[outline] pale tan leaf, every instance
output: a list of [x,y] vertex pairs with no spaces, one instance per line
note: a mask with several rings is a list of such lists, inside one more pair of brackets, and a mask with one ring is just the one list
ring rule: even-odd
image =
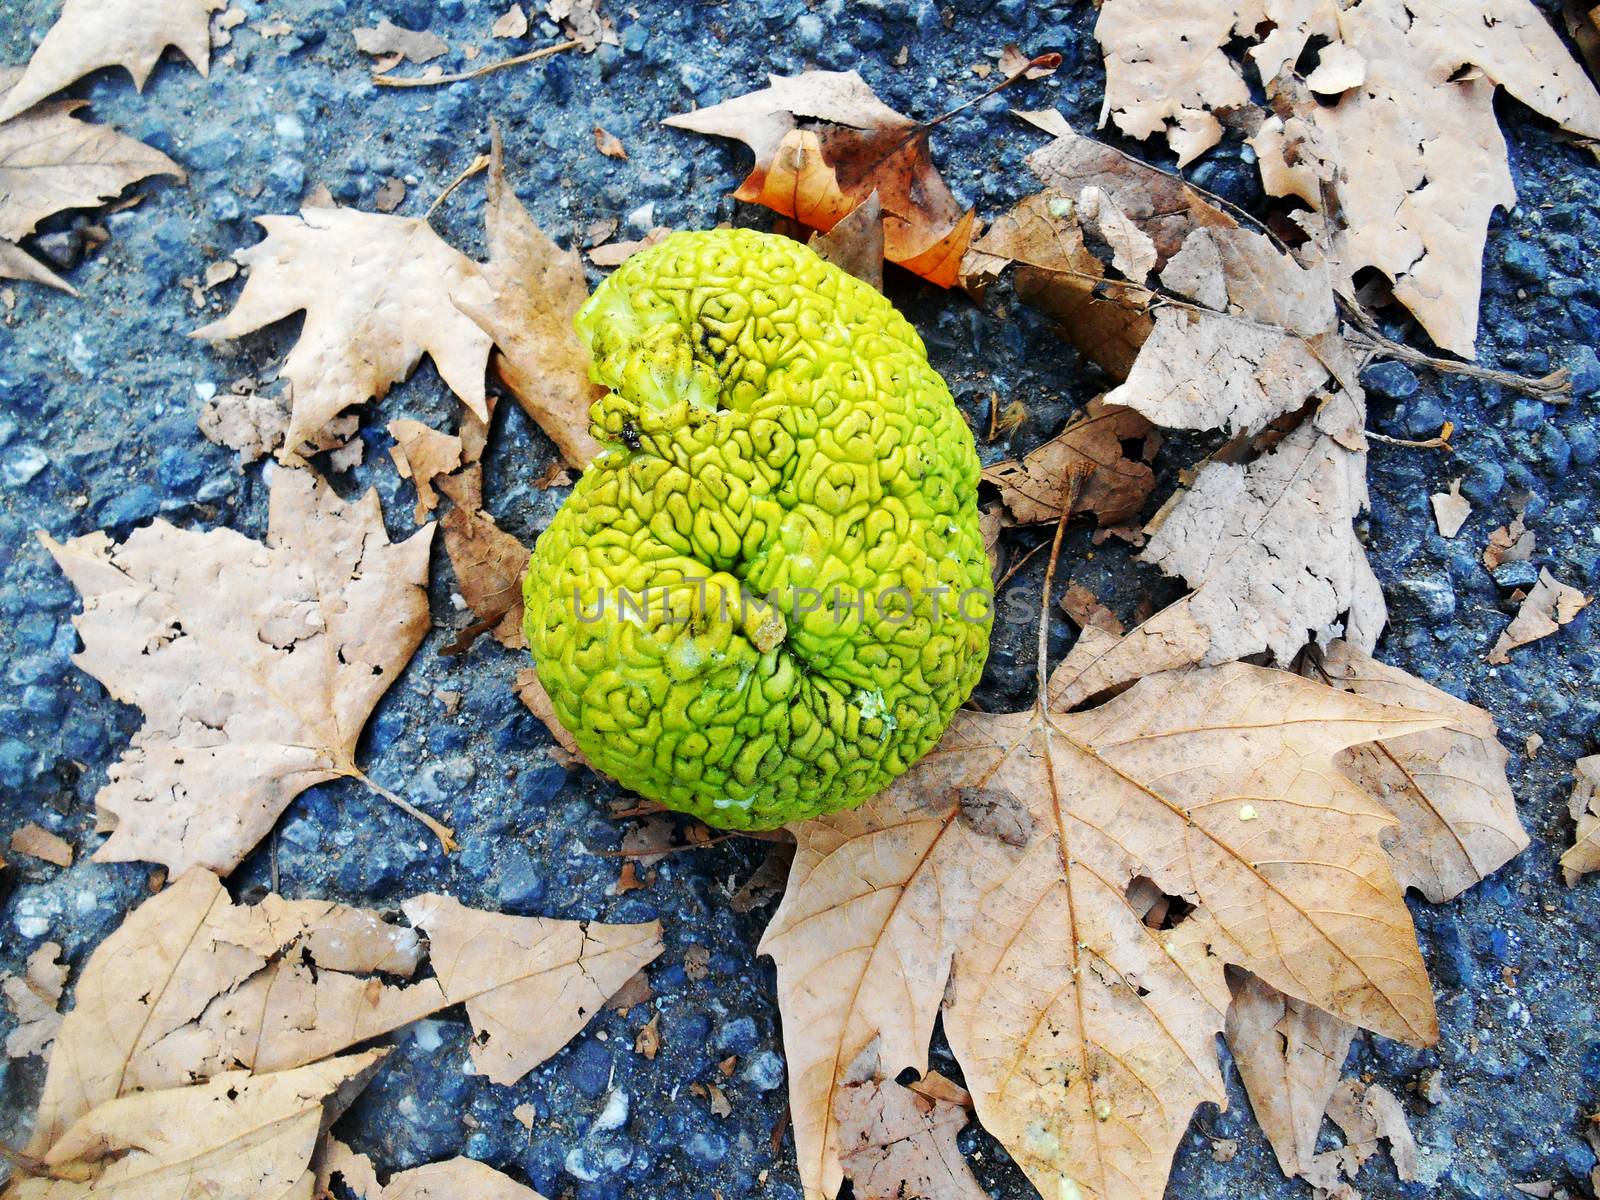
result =
[[[943,1001],[944,1024],[983,1122],[1045,1195],[1125,1200],[1160,1197],[1172,1154],[1198,1102],[1223,1098],[1213,1042],[1230,999],[1222,968],[1236,964],[1303,1000],[1386,1035],[1422,1043],[1438,1036],[1430,991],[1404,901],[1378,839],[1393,819],[1335,770],[1334,757],[1353,743],[1418,732],[1443,722],[1272,671],[1237,664],[1147,678],[1095,711],[1067,715],[958,713],[940,747],[865,807],[796,826],[798,849],[787,895],[762,944],[776,959],[802,1182],[817,1195],[834,1195],[843,1177],[833,1098],[865,1051],[885,1077],[925,1068],[928,1038]],[[1169,930],[1148,927],[1127,896],[1140,878],[1184,902],[1183,914]]]
[[445,382],[471,411],[486,419],[484,372],[492,340],[451,302],[486,303],[490,290],[477,265],[444,242],[423,220],[343,209],[307,208],[298,216],[269,216],[258,219],[269,236],[234,256],[252,271],[233,311],[190,335],[214,341],[234,338],[304,310],[303,329],[281,372],[292,388],[293,413],[281,457],[291,461],[344,410],[380,397],[414,370],[425,352],[431,356]]
[[[159,522],[137,529],[119,546],[98,532],[62,544],[40,537],[83,596],[84,610],[73,622],[85,646],[73,661],[104,684],[114,697],[143,709],[145,721],[95,799],[103,828],[112,831],[96,861],[161,861],[177,874],[198,863],[226,874],[253,848],[295,796],[313,784],[342,776],[365,779],[353,758],[363,724],[425,636],[429,621],[426,592],[431,525],[401,544],[389,544],[375,491],[348,504],[308,471],[280,469],[273,476],[268,537],[265,545],[224,527],[200,534]],[[429,824],[448,843],[449,830]]]
[[1526,527],[1522,516],[1519,512],[1508,525],[1500,527],[1491,532],[1482,556],[1483,565],[1492,572],[1505,562],[1530,561],[1538,543],[1535,531]]
[[413,519],[420,524],[437,508],[439,497],[432,484],[436,476],[450,474],[462,465],[462,446],[460,437],[441,433],[416,420],[403,418],[388,423],[387,430],[396,443],[391,452],[400,477],[413,482],[418,497]]
[[1285,1174],[1292,1177],[1304,1173],[1314,1155],[1322,1119],[1338,1081],[1357,1028],[1304,1002],[1289,997],[1246,973],[1235,984],[1225,1027],[1227,1042],[1249,1097],[1257,1121],[1266,1135]]
[[590,261],[596,266],[608,268],[618,266],[634,254],[657,244],[673,231],[668,227],[658,226],[652,228],[640,239],[621,242],[612,242],[595,246],[589,253]]
[[42,219],[66,209],[95,207],[140,179],[159,174],[185,178],[183,170],[164,154],[106,126],[93,125],[72,116],[88,102],[68,101],[41,105],[0,125],[0,239],[15,242],[32,233]]
[[[851,1179],[856,1200],[986,1200],[987,1196],[963,1158],[955,1139],[970,1118],[967,1110],[960,1105],[906,1088],[890,1079],[871,1078],[839,1088],[834,1101],[834,1116],[839,1126],[842,1168]],[[934,1072],[929,1078],[949,1084]]]
[[72,864],[74,855],[73,848],[66,840],[34,823],[30,822],[14,830],[9,843],[12,851],[60,867],[67,867]]
[[928,128],[886,106],[856,72],[808,71],[793,77],[769,75],[769,87],[706,108],[665,119],[666,126],[743,141],[755,154],[754,168],[733,194],[737,199],[761,204],[815,229],[829,230],[876,190],[882,205],[886,258],[943,287],[953,286],[974,228],[974,213],[962,207],[931,160]]
[[28,956],[24,975],[18,976],[6,975],[0,978],[0,990],[17,1023],[5,1040],[4,1049],[7,1057],[20,1058],[32,1055],[44,1056],[57,1035],[63,1019],[57,1009],[68,974],[67,964],[57,962],[62,948],[57,942],[46,942]]
[[589,294],[577,251],[563,251],[537,227],[505,179],[500,133],[494,128],[486,221],[490,261],[482,269],[487,285],[484,296],[462,292],[456,296],[457,306],[497,344],[496,371],[523,409],[545,431],[571,466],[584,467],[600,449],[589,430],[589,407],[605,391],[589,379],[589,354],[573,327],[573,318]]
[[[1158,443],[1148,419],[1131,410],[1107,404],[1102,397],[1091,401],[1055,438],[1034,450],[1021,461],[1008,460],[984,469],[984,479],[1000,488],[1002,499],[1017,524],[1033,524],[1058,520],[1069,497],[1073,478],[1078,469],[1086,469],[1074,512],[1094,512],[1101,526],[1116,525],[1136,517],[1154,484],[1154,474],[1148,463]],[[1129,459],[1123,452],[1123,442],[1141,440],[1146,444],[1142,460]]]
[[813,232],[806,243],[821,257],[882,292],[883,288],[883,270],[885,255],[881,202],[875,189],[853,210],[826,233]]
[[464,1003],[475,1030],[471,1053],[475,1069],[495,1083],[510,1084],[555,1053],[583,1028],[617,989],[663,951],[660,924],[612,925],[509,916],[470,910],[447,896],[425,895],[408,900],[402,907],[414,926],[427,932],[437,979],[451,1004]]
[[1430,501],[1439,533],[1445,538],[1454,538],[1473,511],[1471,504],[1460,492],[1461,479],[1451,481],[1448,491],[1431,494]]
[[[1332,223],[1331,259],[1343,273],[1343,287],[1362,268],[1376,268],[1394,282],[1394,292],[1442,348],[1468,356],[1473,352],[1486,228],[1494,208],[1509,208],[1517,199],[1493,105],[1497,85],[1557,124],[1588,137],[1600,136],[1600,98],[1542,12],[1526,0],[1493,0],[1481,6],[1448,0],[1369,0],[1348,6],[1300,0],[1107,0],[1095,28],[1106,54],[1107,92],[1103,114],[1136,139],[1163,132],[1185,164],[1222,136],[1217,112],[1252,107],[1240,66],[1230,55],[1237,38],[1247,44],[1270,105],[1253,137],[1265,186],[1272,194],[1297,196],[1318,212],[1333,201],[1340,219]],[[1296,74],[1309,56],[1311,65],[1304,79]],[[1441,187],[1440,180],[1471,182]]]
[[1112,250],[1114,268],[1131,282],[1142,286],[1156,266],[1158,255],[1154,242],[1141,226],[1126,215],[1113,199],[1097,186],[1088,186],[1081,191],[1078,198],[1078,210],[1082,218]]
[[12,242],[0,238],[0,279],[15,279],[43,284],[77,297],[78,291],[37,259]]
[[461,594],[477,618],[473,628],[487,630],[508,649],[523,649],[526,644],[522,628],[522,583],[530,555],[529,548],[500,528],[491,516],[480,509],[458,506],[452,507],[441,519],[447,549]]
[[603,44],[616,45],[620,43],[613,21],[600,11],[598,0],[549,0],[545,5],[546,14],[560,25],[564,34],[579,41],[585,53],[593,53]]
[[615,159],[626,160],[628,156],[622,142],[615,136],[599,126],[594,126],[593,135],[597,151],[603,156]]
[[1517,614],[1490,650],[1488,661],[1492,664],[1509,663],[1509,651],[1551,635],[1575,618],[1590,602],[1590,598],[1574,588],[1559,582],[1547,569],[1541,568],[1538,581],[1523,600]]
[[1600,754],[1578,760],[1574,767],[1575,780],[1569,808],[1577,827],[1573,846],[1562,856],[1561,863],[1567,884],[1572,887],[1584,873],[1600,870]]
[[1385,844],[1401,886],[1417,888],[1432,903],[1451,900],[1504,865],[1529,845],[1505,771],[1509,756],[1499,741],[1495,722],[1486,711],[1460,700],[1395,667],[1387,666],[1342,640],[1331,644],[1321,658],[1320,671],[1308,666],[1307,674],[1378,702],[1436,714],[1450,722],[1436,729],[1352,747],[1338,758],[1340,769],[1394,814],[1401,826]]
[[448,44],[437,35],[427,30],[415,31],[398,26],[384,18],[376,27],[353,29],[353,36],[357,47],[362,53],[376,57],[398,55],[414,63],[424,64],[448,53]]
[[124,66],[140,91],[166,47],[176,46],[203,76],[208,74],[210,47],[210,13],[225,6],[218,0],[65,0],[60,16],[35,51],[24,74],[8,94],[0,95],[0,122],[4,122],[92,71],[111,66]]
[[1286,664],[1313,638],[1323,642],[1340,635],[1369,651],[1387,619],[1383,595],[1351,523],[1366,503],[1365,451],[1347,450],[1308,421],[1257,461],[1244,466],[1214,460],[1203,465],[1190,488],[1177,494],[1147,528],[1151,538],[1141,557],[1189,583],[1193,591],[1117,641],[1081,640],[1051,676],[1051,703],[1069,706],[1148,673],[1196,662],[1211,665],[1267,651]]
[[493,37],[500,39],[516,39],[526,36],[529,26],[527,15],[520,4],[514,4],[495,21],[491,31]]
[[310,1166],[319,1137],[377,1071],[386,1052],[377,1051],[335,1059],[291,1071],[261,1075],[235,1070],[200,1084],[110,1100],[79,1118],[42,1156],[45,1166],[70,1178],[22,1180],[16,1200],[75,1200],[79,1197],[112,1196],[129,1200],[207,1196],[278,1200],[310,1196]]

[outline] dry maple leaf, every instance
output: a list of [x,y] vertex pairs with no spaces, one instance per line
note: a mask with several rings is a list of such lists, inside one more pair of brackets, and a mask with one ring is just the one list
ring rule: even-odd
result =
[[1351,523],[1366,502],[1365,452],[1345,449],[1308,420],[1258,460],[1242,466],[1216,460],[1203,465],[1189,488],[1179,492],[1146,528],[1151,537],[1140,557],[1187,581],[1193,590],[1120,638],[1083,635],[1050,679],[1052,703],[1067,707],[1148,673],[1195,663],[1213,665],[1269,650],[1278,662],[1289,663],[1312,638],[1324,643],[1341,632],[1361,649],[1371,650],[1387,618],[1383,595]]
[[95,798],[102,829],[112,831],[96,861],[158,861],[177,874],[198,863],[226,874],[256,845],[296,795],[316,783],[340,777],[359,778],[429,825],[447,847],[453,844],[449,830],[367,780],[353,758],[363,724],[427,633],[429,618],[426,591],[431,525],[401,544],[389,544],[375,490],[349,504],[308,471],[281,469],[273,477],[267,542],[262,544],[224,527],[200,534],[157,521],[116,546],[102,531],[61,544],[40,536],[85,600],[74,624],[85,646],[73,662],[103,683],[115,698],[142,708],[145,722]]
[[1476,6],[1441,0],[1351,0],[1318,5],[1298,0],[1215,0],[1175,6],[1170,0],[1106,0],[1095,28],[1106,57],[1107,87],[1103,115],[1135,139],[1164,132],[1183,165],[1220,139],[1219,113],[1252,106],[1248,88],[1230,51],[1244,43],[1272,109],[1251,139],[1269,193],[1296,196],[1321,213],[1332,202],[1331,251],[1346,284],[1359,269],[1375,267],[1394,282],[1394,292],[1441,347],[1468,356],[1473,353],[1485,235],[1490,214],[1517,199],[1492,103],[1497,85],[1565,129],[1600,138],[1600,98],[1543,14],[1527,0],[1496,0]]
[[509,1085],[559,1050],[620,987],[663,952],[660,923],[621,925],[516,917],[467,909],[448,896],[422,895],[401,906],[410,922],[428,934],[438,980],[450,1003],[464,1003],[477,1035],[469,1046],[475,1069],[493,1082]]
[[[1223,967],[1239,965],[1302,1000],[1396,1039],[1426,1043],[1438,1036],[1432,998],[1408,913],[1378,838],[1394,819],[1334,768],[1335,757],[1353,744],[1419,732],[1443,722],[1274,671],[1236,664],[1148,677],[1093,712],[959,713],[936,750],[863,808],[795,826],[798,849],[787,895],[762,944],[777,961],[801,1176],[811,1196],[834,1196],[843,1177],[833,1100],[862,1051],[873,1048],[882,1078],[926,1068],[928,1040],[939,1012],[982,1121],[1047,1197],[1157,1198],[1196,1104],[1224,1099],[1213,1040],[1230,1000]],[[1149,928],[1128,897],[1144,880],[1177,901],[1171,929]]]
[[337,1175],[356,1200],[545,1200],[542,1196],[481,1162],[463,1157],[428,1164],[392,1175],[387,1185],[379,1185],[376,1170],[368,1156],[354,1152],[350,1147],[330,1136],[318,1156],[316,1166],[319,1194],[332,1194],[328,1184]]
[[934,1071],[913,1090],[888,1079],[871,1078],[839,1088],[834,1098],[834,1115],[839,1125],[840,1159],[858,1200],[986,1200],[987,1194],[974,1177],[957,1144],[957,1136],[969,1121],[968,1107],[951,1097],[964,1092]]
[[62,948],[57,942],[46,942],[28,956],[24,975],[0,977],[0,990],[17,1023],[5,1040],[4,1051],[9,1058],[18,1058],[34,1055],[44,1056],[57,1035],[63,1019],[57,1009],[68,974],[67,964],[57,962]]
[[203,75],[209,74],[210,13],[226,6],[219,0],[66,0],[59,17],[33,54],[24,73],[9,93],[0,94],[0,122],[5,122],[83,76],[104,67],[123,66],[132,77],[136,88],[140,91],[166,47],[175,45]]
[[708,108],[666,119],[667,126],[744,141],[756,155],[753,170],[733,194],[740,200],[758,203],[819,230],[828,231],[876,190],[882,203],[886,258],[937,284],[951,287],[973,230],[974,214],[958,203],[929,157],[928,128],[884,105],[856,72],[809,71],[795,77],[769,76],[769,87]]
[[311,1195],[309,1169],[319,1139],[376,1072],[387,1052],[375,1050],[268,1075],[233,1070],[200,1084],[110,1100],[77,1119],[40,1158],[54,1178],[23,1178],[5,1193],[7,1200],[76,1200],[80,1197],[249,1197],[253,1200],[300,1200]]
[[1509,663],[1509,651],[1551,635],[1570,622],[1590,603],[1590,598],[1578,590],[1555,579],[1547,569],[1541,568],[1538,581],[1523,600],[1516,615],[1491,648],[1487,659],[1492,665]]
[[[575,1037],[597,1010],[594,992],[615,989],[636,963],[659,954],[659,928],[520,918],[475,912],[439,896],[409,902],[430,922],[431,946],[412,928],[387,922],[381,914],[319,900],[288,901],[272,893],[255,905],[233,905],[215,876],[197,867],[139,907],[91,956],[77,985],[74,1008],[62,1021],[40,1105],[30,1152],[41,1156],[83,1113],[120,1095],[160,1092],[239,1066],[258,1072],[287,1070],[313,1062],[465,1001],[481,1053],[531,1067]],[[495,1015],[518,1003],[541,1018],[531,1026],[501,1022]],[[458,931],[481,921],[482,941],[465,945]],[[431,948],[435,974],[418,979],[418,970]]]
[[237,337],[304,310],[304,328],[281,373],[291,386],[292,414],[281,457],[293,462],[344,409],[384,396],[392,385],[407,378],[427,352],[446,383],[471,411],[486,418],[484,372],[492,340],[451,302],[486,303],[490,291],[476,264],[445,243],[423,220],[336,208],[305,208],[299,216],[267,216],[258,220],[269,236],[233,257],[252,272],[232,312],[190,335],[214,341]]
[[[1108,404],[1103,398],[1095,398],[1058,435],[1019,461],[1008,460],[984,469],[984,479],[1000,488],[1002,500],[1017,524],[1034,524],[1059,520],[1072,493],[1075,513],[1094,512],[1101,527],[1119,525],[1136,517],[1156,480],[1148,463],[1158,443],[1150,422],[1136,411]],[[1141,460],[1130,459],[1124,452],[1124,442],[1143,441],[1144,447]],[[1079,469],[1088,471],[1080,482],[1072,482]]]
[[481,270],[487,284],[486,295],[458,293],[456,303],[499,347],[494,359],[496,371],[526,413],[549,435],[570,465],[583,468],[600,449],[589,429],[589,408],[605,391],[589,379],[589,355],[573,327],[573,317],[589,296],[582,265],[576,250],[561,250],[533,221],[504,178],[502,141],[498,126],[493,126],[486,224],[490,260]]
[[94,207],[141,179],[162,173],[184,179],[185,172],[166,155],[112,129],[76,119],[73,114],[87,105],[87,101],[66,101],[39,105],[0,125],[0,239],[15,242],[32,233],[41,220],[64,209]]
[[1578,760],[1574,766],[1575,783],[1569,803],[1570,812],[1577,825],[1574,844],[1562,857],[1561,864],[1567,884],[1572,887],[1584,873],[1600,870],[1600,754]]

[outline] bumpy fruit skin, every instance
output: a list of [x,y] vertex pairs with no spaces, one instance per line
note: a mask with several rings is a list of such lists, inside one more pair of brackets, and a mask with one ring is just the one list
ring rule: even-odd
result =
[[592,379],[611,390],[590,409],[593,433],[607,449],[587,470],[536,545],[524,583],[526,636],[557,715],[595,766],[646,797],[728,829],[761,829],[858,805],[932,748],[981,675],[990,629],[989,569],[975,500],[980,470],[972,435],[912,326],[878,293],[788,238],[736,230],[677,234],[626,261],[590,298],[575,322],[593,357]]

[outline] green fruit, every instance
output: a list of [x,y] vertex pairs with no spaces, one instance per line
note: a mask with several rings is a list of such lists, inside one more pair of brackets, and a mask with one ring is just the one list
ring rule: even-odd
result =
[[611,390],[590,409],[593,432],[607,450],[591,464],[535,547],[524,583],[526,636],[556,713],[594,765],[645,797],[729,829],[761,829],[860,804],[932,748],[982,673],[991,622],[990,570],[975,505],[980,469],[972,435],[913,328],[882,295],[790,239],[749,231],[679,233],[624,262],[579,312],[575,326],[593,356],[592,379]]

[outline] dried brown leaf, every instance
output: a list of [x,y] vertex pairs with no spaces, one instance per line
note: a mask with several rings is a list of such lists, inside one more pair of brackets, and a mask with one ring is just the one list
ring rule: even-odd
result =
[[[973,1175],[956,1143],[957,1136],[970,1119],[966,1107],[904,1087],[892,1080],[873,1078],[839,1088],[834,1099],[834,1115],[839,1127],[840,1159],[858,1200],[983,1200],[988,1196]],[[929,1077],[947,1084],[936,1072]]]
[[[1058,521],[1073,489],[1073,477],[1080,468],[1090,471],[1080,485],[1074,512],[1093,512],[1101,526],[1120,524],[1136,516],[1154,485],[1154,474],[1148,464],[1158,443],[1149,420],[1130,409],[1117,407],[1098,397],[1068,423],[1062,432],[1018,462],[1010,459],[985,469],[984,479],[1000,488],[1002,500],[1018,525]],[[1142,459],[1134,460],[1124,455],[1123,442],[1143,441]]]
[[414,31],[396,25],[387,19],[382,19],[376,27],[353,29],[353,36],[357,47],[361,52],[374,57],[397,55],[414,63],[424,64],[444,55],[450,49],[445,41],[430,31]]
[[[401,544],[389,544],[375,491],[349,504],[308,471],[282,469],[273,476],[268,537],[265,545],[224,527],[200,534],[160,522],[135,530],[121,546],[98,532],[62,544],[40,537],[83,596],[84,611],[73,622],[85,646],[73,662],[103,683],[115,698],[143,709],[145,722],[95,798],[102,828],[111,832],[96,861],[160,861],[176,874],[197,863],[226,874],[257,844],[296,795],[313,784],[342,776],[366,781],[353,756],[365,720],[425,636],[429,623],[426,590],[431,525]],[[450,831],[422,816],[448,846]]]
[[1522,516],[1518,513],[1507,526],[1500,527],[1490,533],[1482,558],[1485,567],[1492,572],[1505,562],[1530,561],[1536,548],[1537,539],[1534,531],[1526,527]]
[[390,450],[400,477],[413,482],[418,497],[413,519],[420,524],[437,508],[439,497],[433,486],[435,477],[452,473],[462,465],[462,443],[459,437],[441,433],[416,420],[403,418],[388,423],[387,430],[397,444]]
[[1285,1174],[1292,1177],[1304,1173],[1314,1156],[1322,1120],[1337,1084],[1357,1028],[1306,1003],[1287,996],[1246,973],[1236,980],[1225,1028],[1227,1042],[1248,1093],[1252,1109]]
[[57,1009],[68,974],[67,964],[58,961],[62,947],[54,941],[43,943],[27,957],[24,974],[20,976],[0,975],[0,990],[16,1022],[4,1043],[5,1054],[12,1059],[33,1055],[45,1056],[60,1028],[63,1019]]
[[12,242],[0,238],[0,279],[13,279],[43,284],[74,296],[78,296],[78,291],[37,259]]
[[372,1051],[273,1074],[232,1071],[192,1086],[111,1099],[81,1117],[57,1139],[41,1159],[56,1178],[24,1178],[15,1189],[16,1200],[66,1200],[102,1196],[247,1196],[264,1200],[297,1200],[310,1195],[310,1168],[319,1138],[378,1069],[386,1052]]
[[[982,1120],[1046,1196],[1159,1198],[1176,1147],[1198,1102],[1223,1096],[1212,1043],[1230,999],[1222,968],[1236,964],[1308,1002],[1399,1039],[1426,1043],[1438,1036],[1431,995],[1404,901],[1378,839],[1392,818],[1333,769],[1334,757],[1353,743],[1419,732],[1442,722],[1269,670],[1237,664],[1145,678],[1127,692],[1090,713],[957,714],[940,747],[863,808],[799,825],[791,886],[762,946],[776,958],[802,1181],[829,1196],[843,1179],[834,1098],[860,1055],[870,1049],[883,1077],[926,1067],[927,1044],[939,1011]],[[1141,875],[1191,907],[1170,930],[1151,929],[1128,903],[1128,888]],[[1024,838],[999,838],[962,818],[972,790],[1025,811]]]
[[86,100],[43,103],[0,125],[0,238],[13,243],[32,233],[43,219],[65,209],[94,207],[122,192],[129,185],[148,176],[165,174],[185,179],[185,172],[166,155],[110,128],[78,120],[73,114],[87,105]]
[[885,249],[881,204],[875,189],[853,210],[825,233],[815,231],[806,243],[822,258],[882,292]]
[[219,0],[66,0],[57,20],[33,54],[24,73],[9,93],[0,94],[0,122],[5,122],[87,74],[104,67],[123,66],[132,76],[136,89],[140,90],[167,46],[176,46],[203,76],[208,74],[210,49],[210,14],[224,6]]
[[639,1032],[634,1043],[634,1051],[648,1060],[654,1060],[661,1047],[661,1037],[659,1027],[660,1015],[656,1014]]
[[974,213],[961,208],[930,158],[927,127],[885,106],[855,72],[809,71],[795,77],[769,76],[769,87],[705,109],[668,118],[666,126],[741,140],[755,152],[755,167],[733,195],[740,200],[763,204],[812,228],[828,231],[876,190],[882,203],[886,258],[941,286],[951,287],[973,231]]
[[344,410],[381,397],[413,371],[425,353],[431,356],[444,381],[473,413],[486,420],[484,373],[492,339],[451,302],[483,305],[490,300],[490,288],[476,264],[448,245],[422,220],[343,209],[307,208],[298,216],[269,216],[258,219],[268,237],[233,256],[252,272],[233,310],[224,318],[194,331],[190,336],[215,341],[234,338],[304,310],[303,329],[280,374],[291,384],[292,417],[281,457],[292,462]]
[[602,155],[609,158],[621,160],[626,160],[628,156],[622,142],[614,135],[597,125],[593,130],[593,135],[597,151]]
[[495,127],[489,178],[489,200],[486,220],[490,261],[482,270],[488,286],[485,298],[457,295],[457,306],[496,342],[499,352],[495,359],[497,373],[529,416],[551,437],[568,463],[581,469],[600,449],[589,431],[588,409],[604,390],[588,379],[589,354],[573,328],[574,316],[589,294],[577,251],[561,249],[537,227],[505,179],[500,133]]
[[66,840],[34,823],[30,822],[16,829],[11,836],[10,847],[13,852],[43,861],[59,867],[68,867],[72,864],[74,856],[73,848]]
[[529,26],[527,16],[521,4],[516,3],[495,21],[491,31],[493,37],[500,39],[517,39],[526,36]]
[[448,896],[426,895],[407,901],[402,907],[411,923],[428,934],[438,980],[450,1003],[464,1003],[476,1034],[470,1048],[475,1069],[495,1083],[510,1084],[565,1045],[626,981],[662,953],[661,924],[613,925],[510,916],[467,909]]
[[650,229],[642,239],[620,242],[614,242],[598,245],[591,249],[588,256],[594,265],[605,268],[617,267],[634,254],[657,244],[673,231],[667,227],[657,226]]
[[1431,494],[1430,501],[1439,533],[1445,538],[1454,538],[1471,514],[1472,508],[1470,501],[1461,495],[1460,489],[1461,479],[1451,481],[1448,491]]
[[1583,874],[1600,869],[1600,755],[1593,755],[1578,760],[1574,765],[1575,780],[1569,808],[1576,825],[1574,844],[1562,857],[1561,864],[1567,884],[1572,887]]
[[585,53],[594,53],[602,44],[617,45],[619,41],[613,22],[600,11],[598,0],[547,0],[545,7],[546,14],[560,25],[567,37],[579,41]]
[[556,741],[558,748],[574,762],[590,765],[568,730],[560,723],[548,694],[538,679],[534,667],[525,667],[517,673],[514,689],[518,697],[533,715],[545,724]]
[[379,1185],[375,1167],[366,1155],[359,1154],[330,1136],[319,1153],[316,1168],[319,1187],[326,1191],[332,1178],[336,1175],[358,1200],[545,1200],[539,1194],[479,1161],[462,1157],[431,1163],[392,1175],[387,1185]]
[[1575,588],[1561,583],[1546,569],[1541,568],[1538,581],[1523,600],[1518,612],[1490,650],[1488,661],[1492,664],[1508,664],[1510,651],[1553,634],[1576,617],[1579,612],[1590,603],[1591,599]]

